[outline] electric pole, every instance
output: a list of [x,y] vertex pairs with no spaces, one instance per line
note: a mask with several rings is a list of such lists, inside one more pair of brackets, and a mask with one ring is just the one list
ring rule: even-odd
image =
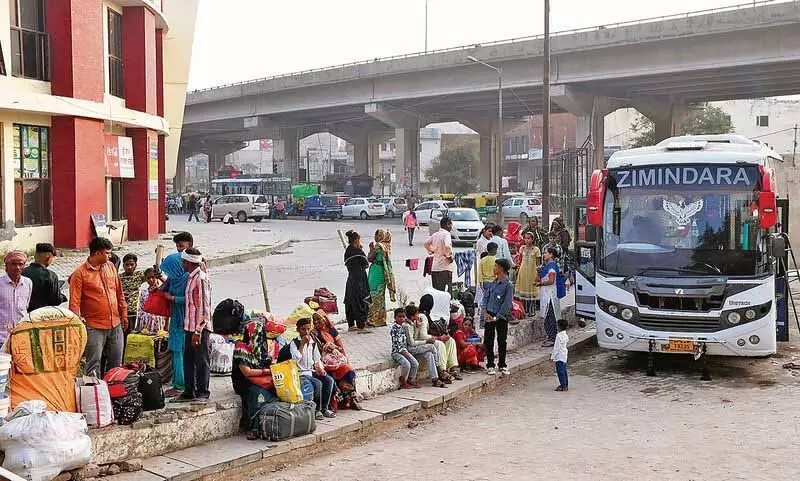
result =
[[550,151],[550,41],[550,4],[549,0],[544,0],[544,28],[543,51],[543,107],[542,130],[542,220],[540,225],[543,225],[545,229],[549,231],[550,227],[550,171],[549,167]]
[[796,168],[796,159],[798,143],[798,124],[795,124],[793,129],[794,131],[793,149],[792,162],[792,166]]

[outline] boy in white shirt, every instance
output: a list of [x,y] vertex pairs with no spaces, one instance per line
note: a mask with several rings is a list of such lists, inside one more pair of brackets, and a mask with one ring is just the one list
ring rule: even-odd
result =
[[566,319],[558,319],[558,332],[552,349],[551,360],[555,362],[556,372],[559,382],[559,386],[554,391],[563,392],[568,391],[568,374],[567,370],[568,344],[569,338],[567,333],[568,323]]

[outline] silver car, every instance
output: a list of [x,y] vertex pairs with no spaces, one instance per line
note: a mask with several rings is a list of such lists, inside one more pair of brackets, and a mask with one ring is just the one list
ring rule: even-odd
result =
[[527,225],[528,219],[532,217],[541,217],[542,213],[542,208],[540,199],[536,197],[512,197],[503,202],[502,207],[502,215],[503,219],[519,220],[522,225]]
[[397,216],[401,216],[408,208],[407,204],[405,199],[401,197],[384,197],[379,199],[379,202],[383,203],[385,207],[386,211],[386,216],[393,218]]
[[440,229],[440,221],[445,215],[452,221],[453,225],[451,232],[452,243],[467,243],[472,244],[476,242],[484,226],[484,223],[475,209],[467,208],[449,208],[447,209],[436,209],[431,212],[431,219],[429,227],[429,234],[432,235]]
[[229,211],[235,216],[239,222],[245,222],[251,218],[256,222],[260,222],[264,218],[269,218],[269,204],[265,195],[243,194],[231,194],[222,196],[213,201],[212,212],[212,218],[223,218]]

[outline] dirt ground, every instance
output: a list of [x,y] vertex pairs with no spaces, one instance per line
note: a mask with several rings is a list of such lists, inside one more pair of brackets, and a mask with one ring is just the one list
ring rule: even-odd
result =
[[775,357],[767,359],[714,359],[711,364],[712,381],[699,381],[699,366],[689,358],[661,357],[657,360],[658,377],[645,377],[646,356],[597,350],[590,351],[570,366],[570,392],[555,393],[556,376],[524,376],[515,384],[465,406],[456,407],[365,443],[361,446],[313,459],[258,479],[295,481],[338,480],[525,480],[546,479],[583,480],[800,480],[800,463],[795,444],[800,434],[800,372],[781,368],[782,364],[793,360],[800,365],[800,350],[785,348]]

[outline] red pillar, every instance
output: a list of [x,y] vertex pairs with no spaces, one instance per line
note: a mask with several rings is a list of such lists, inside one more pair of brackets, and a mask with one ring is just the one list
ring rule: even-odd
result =
[[158,210],[158,217],[159,233],[166,233],[166,189],[165,166],[165,136],[159,134],[158,139],[158,177],[159,187]]
[[[155,15],[145,7],[124,7],[122,20],[125,99],[128,108],[151,114],[158,114],[158,87],[157,36]],[[136,178],[126,180],[124,192],[126,216],[128,220],[128,235],[130,240],[145,240],[157,238],[159,230],[159,202],[158,198],[160,151],[157,133],[144,129],[127,129],[128,135],[133,138],[134,163]],[[156,182],[151,188],[151,179]]]
[[103,152],[104,136],[102,121],[63,116],[52,117],[51,138],[52,165],[51,169],[53,210],[54,245],[64,248],[85,248],[93,237],[90,217],[91,213],[106,213],[106,188]]
[[[103,150],[104,138],[102,121],[66,116],[53,116],[50,137],[52,196],[54,200],[52,208],[55,246],[66,248],[85,248],[93,235],[90,218],[91,213],[106,213],[106,192]],[[51,71],[51,91],[54,95],[103,102],[105,85],[103,39],[103,0],[62,0],[47,3],[47,31],[49,36]]]

